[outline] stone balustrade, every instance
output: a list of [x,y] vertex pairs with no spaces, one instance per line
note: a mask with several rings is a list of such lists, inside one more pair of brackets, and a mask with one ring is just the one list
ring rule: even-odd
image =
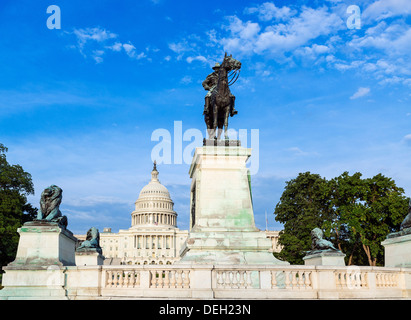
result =
[[411,299],[411,268],[364,267],[352,266],[347,267],[294,265],[287,266],[247,265],[236,266],[224,265],[132,265],[104,266],[52,266],[46,269],[28,269],[23,272],[15,268],[6,268],[3,277],[4,288],[0,293],[0,299],[29,299],[33,298],[52,299],[164,299],[168,298],[179,299]]
[[66,280],[64,286],[67,298],[72,299],[106,299],[139,298],[162,299],[166,298],[203,299],[356,299],[392,299],[411,298],[411,268],[360,267],[356,266],[342,267],[320,266],[271,266],[249,265],[236,266],[218,265],[139,265],[131,266],[99,266],[65,267]]

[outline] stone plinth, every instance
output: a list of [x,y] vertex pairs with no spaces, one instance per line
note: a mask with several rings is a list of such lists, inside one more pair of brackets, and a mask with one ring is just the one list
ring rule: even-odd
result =
[[411,267],[411,232],[399,232],[397,233],[388,235],[387,239],[381,243],[384,247],[385,253],[384,257],[385,261],[385,267]]
[[271,249],[271,241],[255,226],[249,173],[246,167],[246,161],[251,155],[251,149],[225,143],[225,145],[209,146],[204,146],[196,149],[189,173],[192,180],[191,189],[191,203],[190,234],[181,252],[182,258],[179,263],[260,264],[289,264],[274,258]]
[[104,261],[104,257],[97,249],[91,248],[86,249],[88,250],[82,250],[76,251],[75,256],[75,261],[77,266],[90,266],[103,265]]
[[344,260],[345,254],[339,251],[318,251],[320,252],[315,252],[307,254],[303,259],[305,265],[318,266],[345,266],[345,262]]
[[39,220],[25,223],[22,227],[17,230],[20,235],[19,243],[16,258],[13,262],[8,265],[8,268],[21,268],[41,266],[75,266],[75,247],[77,240],[70,231],[59,227],[58,223]]
[[67,299],[67,295],[64,288],[65,282],[65,270],[66,266],[75,266],[75,247],[77,240],[69,230],[59,227],[58,223],[40,220],[25,223],[22,227],[17,230],[20,236],[17,252],[15,260],[3,268],[4,272],[2,284],[4,287],[0,292],[0,299]]

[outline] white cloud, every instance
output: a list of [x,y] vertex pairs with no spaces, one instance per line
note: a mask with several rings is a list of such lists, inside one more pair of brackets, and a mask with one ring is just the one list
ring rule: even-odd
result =
[[183,84],[188,84],[192,82],[192,78],[189,76],[184,76],[181,80],[180,82]]
[[285,6],[281,7],[276,7],[275,3],[266,2],[256,7],[245,8],[244,13],[249,14],[258,14],[258,18],[262,21],[269,21],[274,19],[279,20],[285,19],[288,18],[296,13],[296,11],[289,8],[289,7]]
[[376,20],[380,20],[396,16],[406,16],[411,14],[411,1],[407,0],[378,0],[367,7],[363,12],[363,17],[368,21]]
[[100,27],[94,27],[96,28],[74,29],[73,33],[77,39],[77,47],[82,55],[85,57],[90,56],[94,59],[96,63],[102,63],[104,59],[101,57],[105,54],[106,50],[110,50],[113,52],[119,52],[124,51],[130,58],[137,59],[141,59],[146,57],[146,54],[143,52],[137,54],[136,47],[130,42],[126,43],[122,43],[118,41],[110,43],[113,39],[117,39],[118,35]]
[[94,60],[95,60],[97,64],[103,62],[103,60],[102,56],[104,55],[104,51],[102,50],[94,50],[92,56]]
[[304,7],[302,11],[299,15],[293,16],[288,20],[283,23],[267,26],[264,30],[260,24],[248,21],[244,22],[236,16],[229,17],[229,25],[224,28],[230,32],[230,36],[222,39],[225,50],[236,53],[251,54],[255,53],[260,54],[273,54],[281,57],[285,52],[290,52],[301,46],[305,45],[310,41],[322,36],[326,36],[330,35],[344,27],[344,22],[339,16],[331,12],[325,7],[315,9]]
[[324,54],[329,53],[330,49],[329,47],[325,45],[320,45],[314,44],[311,46],[307,46],[300,48],[299,48],[294,52],[298,55],[306,57],[311,59],[315,59],[320,55]]
[[365,96],[370,93],[370,88],[364,87],[360,87],[350,98],[351,100],[355,99]]
[[99,27],[94,27],[96,28],[74,29],[73,33],[76,35],[80,47],[82,47],[90,40],[98,42],[102,42],[107,40],[116,38],[117,36],[116,34],[106,30]]
[[116,43],[110,46],[106,46],[106,48],[110,49],[117,52],[121,51],[123,47],[122,43],[118,42],[116,42]]
[[374,27],[367,29],[363,37],[358,37],[349,42],[349,46],[350,46],[356,49],[364,48],[368,48],[381,50],[391,56],[396,55],[401,55],[405,54],[408,55],[411,49],[411,27],[403,22],[399,22],[387,24],[384,20]]
[[176,43],[171,43],[169,44],[169,48],[173,51],[177,53],[181,53],[183,52],[190,51],[191,49],[187,42],[188,41],[183,40],[182,42]]
[[[371,24],[362,24],[362,30],[348,30],[346,25],[347,13],[346,1],[330,0],[322,6],[312,8],[303,5],[299,7],[293,5],[280,7],[273,1],[247,7],[243,11],[244,16],[238,15],[225,16],[226,22],[222,24],[221,30],[215,29],[206,32],[202,38],[194,34],[187,36],[183,39],[169,44],[169,49],[175,52],[177,61],[184,59],[189,63],[196,61],[218,61],[219,57],[215,57],[216,48],[233,54],[239,59],[258,55],[292,67],[300,64],[320,68],[317,70],[333,69],[343,72],[350,71],[361,77],[368,77],[378,81],[382,85],[411,85],[411,26],[402,18],[411,13],[411,0],[376,0],[366,8],[366,0],[360,1],[359,5],[367,12],[368,17],[380,15],[378,19],[374,19]],[[213,48],[214,54],[207,52],[208,48]],[[390,21],[384,21],[384,17],[391,17]]]
[[203,56],[199,55],[200,56],[191,57],[187,57],[186,61],[189,63],[192,63],[194,61],[206,62],[204,63],[208,62],[207,58]]

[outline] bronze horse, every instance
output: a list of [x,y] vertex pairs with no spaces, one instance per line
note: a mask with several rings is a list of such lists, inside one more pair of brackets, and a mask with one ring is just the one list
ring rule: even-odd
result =
[[[224,133],[225,139],[228,139],[227,128],[228,130],[228,118],[230,114],[230,111],[234,109],[235,98],[231,93],[229,86],[236,81],[229,83],[228,74],[231,70],[235,72],[241,69],[241,62],[236,60],[230,55],[228,56],[226,52],[224,58],[218,72],[218,81],[214,90],[212,91],[210,99],[210,111],[205,116],[205,121],[207,126],[207,130],[209,135],[209,139],[220,139],[223,128],[224,128]],[[216,130],[218,127],[218,132],[216,137]]]

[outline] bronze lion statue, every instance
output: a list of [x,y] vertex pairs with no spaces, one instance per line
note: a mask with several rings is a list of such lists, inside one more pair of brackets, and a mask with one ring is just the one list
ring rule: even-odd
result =
[[94,250],[100,253],[101,255],[102,251],[102,250],[99,243],[100,237],[99,231],[96,227],[91,227],[87,232],[86,239],[80,245],[77,249],[76,251],[86,251],[90,249]]
[[55,185],[50,185],[52,186],[48,187],[42,192],[40,202],[40,209],[37,215],[37,220],[43,220],[52,222],[56,222],[62,227],[67,228],[67,217],[63,216],[59,208],[62,200],[62,189]]
[[312,244],[312,250],[315,251],[319,250],[320,251],[329,250],[338,251],[330,241],[323,239],[323,234],[322,230],[318,228],[314,228],[311,232]]

